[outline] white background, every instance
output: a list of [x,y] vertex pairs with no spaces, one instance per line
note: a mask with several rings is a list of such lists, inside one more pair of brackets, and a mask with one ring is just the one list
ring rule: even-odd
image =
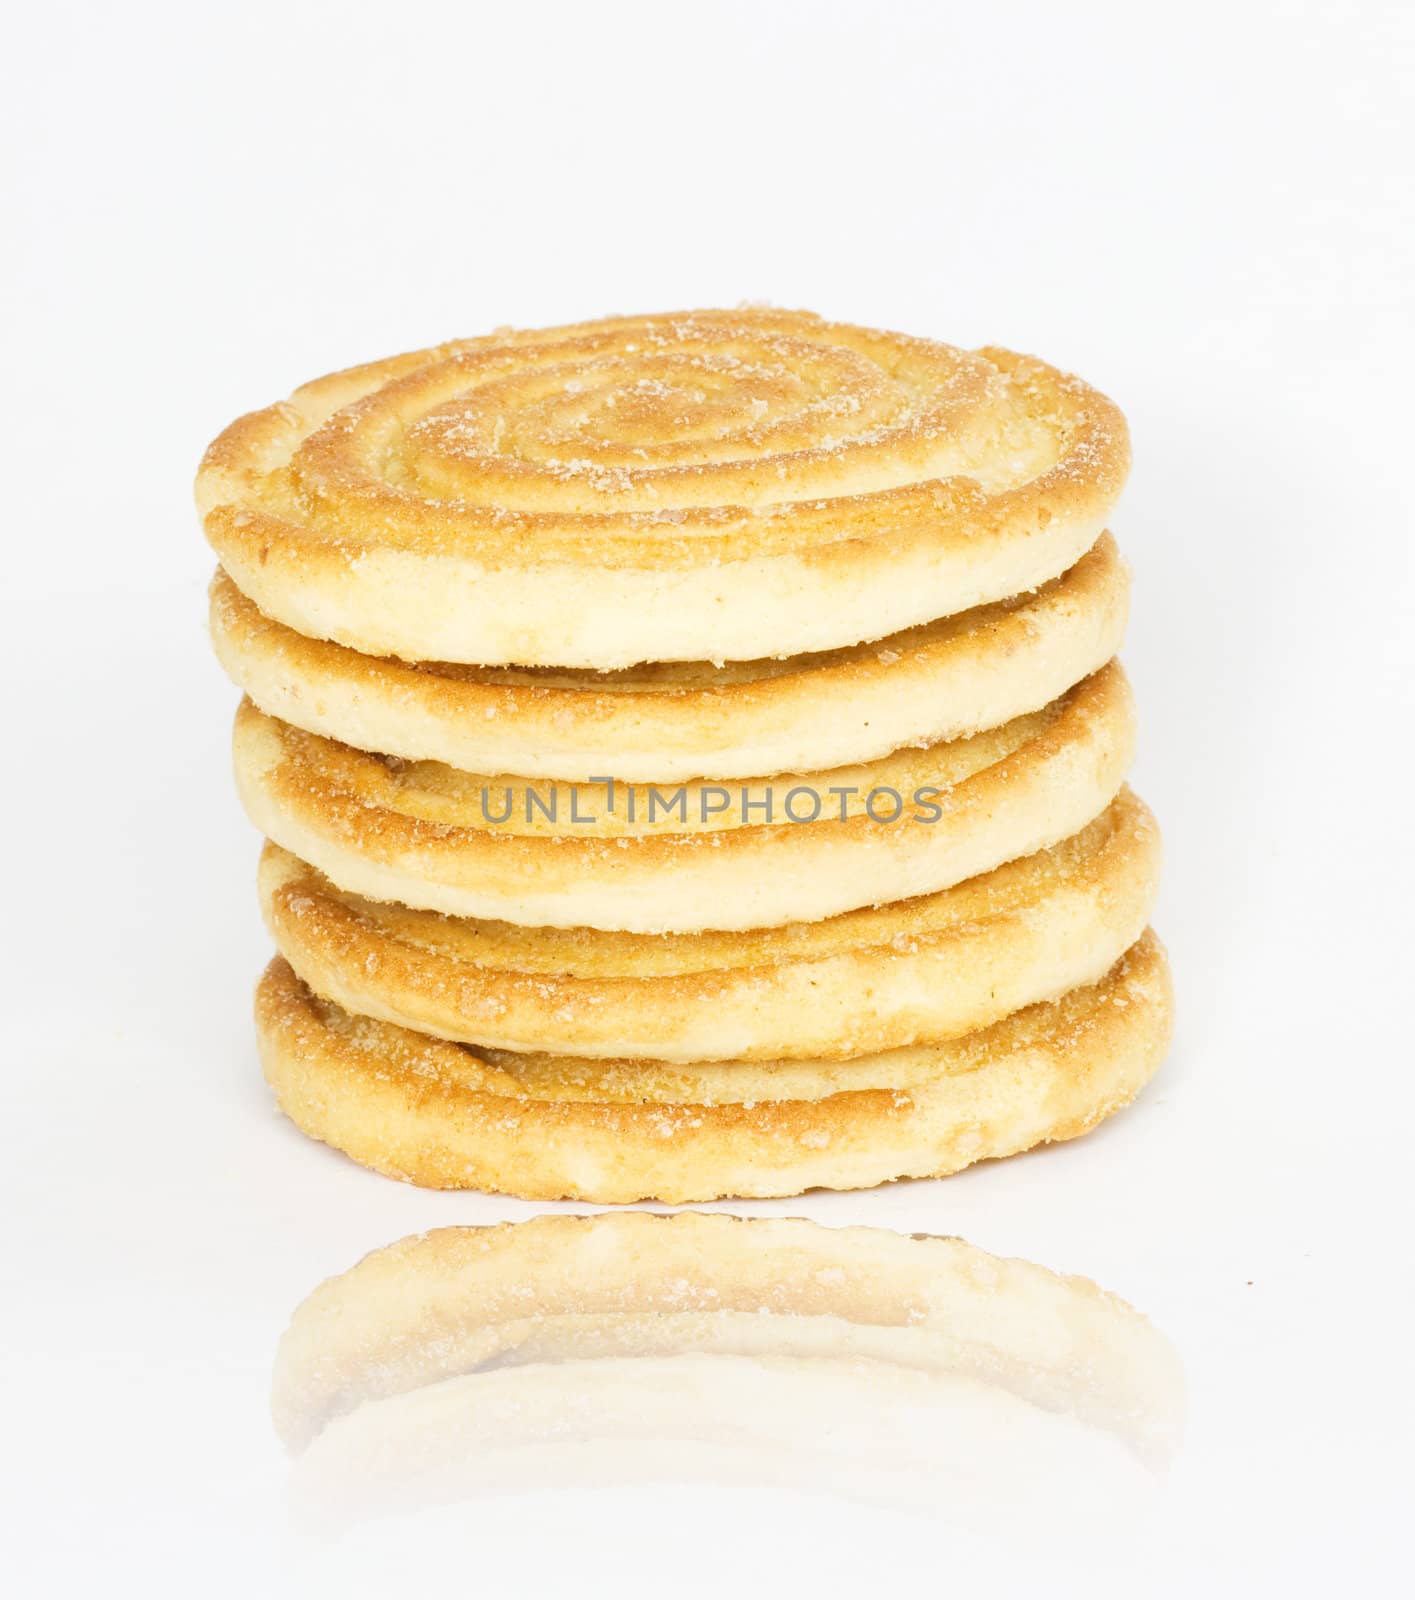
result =
[[780,1497],[642,1490],[492,1500],[430,1522],[382,1524],[333,1547],[287,1543],[284,1460],[265,1413],[272,1346],[299,1299],[368,1250],[426,1226],[529,1215],[519,1202],[397,1187],[304,1140],[271,1109],[254,1056],[247,996],[267,952],[251,883],[257,844],[231,793],[226,745],[234,698],[204,644],[205,551],[188,488],[203,444],[232,417],[331,367],[495,325],[761,299],[968,343],[999,341],[1082,371],[1128,411],[1137,461],[1115,528],[1137,574],[1128,661],[1143,713],[1137,785],[1166,827],[1168,871],[1157,923],[1173,954],[1181,1011],[1174,1057],[1141,1104],[1087,1140],[938,1182],[735,1208],[941,1232],[1095,1279],[1145,1310],[1179,1350],[1189,1381],[1189,1432],[1156,1520],[1127,1559],[1130,1591],[1388,1592],[1396,1586],[1409,1486],[1411,710],[1411,24],[1404,4],[512,4],[202,3],[19,7],[6,26],[4,500],[7,893],[4,914],[5,1429],[0,1504],[17,1519],[0,1552],[26,1594],[243,1592],[732,1593],[893,1588],[1084,1589],[1122,1565],[1107,1541],[1030,1566],[1020,1551],[894,1513]]

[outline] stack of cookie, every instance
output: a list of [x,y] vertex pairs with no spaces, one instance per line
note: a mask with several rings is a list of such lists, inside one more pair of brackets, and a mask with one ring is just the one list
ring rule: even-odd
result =
[[259,874],[265,915],[280,952],[257,990],[257,1026],[266,1075],[298,1125],[371,1167],[418,1183],[607,1202],[777,1195],[933,1174],[1082,1132],[1129,1100],[1157,1067],[1169,1034],[1170,994],[1163,952],[1146,927],[1158,875],[1158,834],[1144,805],[1123,786],[1135,734],[1130,692],[1114,656],[1126,620],[1128,577],[1105,526],[1129,465],[1125,423],[1109,400],[1042,363],[763,309],[633,318],[460,341],[329,376],[234,424],[208,450],[197,484],[206,532],[222,563],[211,593],[214,644],[245,698],[235,726],[237,783],[267,843]]

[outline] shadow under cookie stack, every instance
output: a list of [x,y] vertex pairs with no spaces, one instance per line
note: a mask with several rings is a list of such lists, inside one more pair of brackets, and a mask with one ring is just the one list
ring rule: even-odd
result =
[[1134,1097],[1164,1056],[1172,1008],[1166,957],[1147,925],[1160,867],[1154,819],[1123,783],[1135,741],[1131,693],[1115,656],[1127,616],[1128,576],[1105,525],[1129,466],[1124,418],[1100,393],[1036,360],[756,309],[631,318],[464,340],[334,374],[232,424],[207,451],[197,483],[205,531],[221,562],[210,599],[216,653],[241,690],[234,758],[243,804],[264,835],[260,898],[279,953],[257,988],[257,1034],[268,1082],[295,1124],[371,1168],[421,1184],[600,1202],[785,1195],[938,1174],[1084,1132]]

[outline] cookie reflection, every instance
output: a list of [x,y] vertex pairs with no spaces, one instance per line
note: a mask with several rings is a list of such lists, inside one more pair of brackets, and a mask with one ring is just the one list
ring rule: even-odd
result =
[[1178,1441],[1183,1383],[1175,1352],[1141,1315],[1087,1281],[989,1255],[959,1240],[785,1220],[624,1212],[591,1217],[545,1216],[522,1223],[438,1230],[384,1248],[316,1290],[296,1311],[276,1355],[273,1406],[277,1430],[298,1457],[290,1489],[299,1521],[325,1527],[481,1495],[650,1481],[776,1486],[938,1511],[954,1523],[1015,1529],[1023,1516],[1053,1527],[1100,1526],[1150,1491]]

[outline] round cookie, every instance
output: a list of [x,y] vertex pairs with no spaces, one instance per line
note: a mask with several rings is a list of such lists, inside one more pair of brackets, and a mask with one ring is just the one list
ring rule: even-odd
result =
[[1152,815],[1130,791],[1124,790],[1102,815],[1066,841],[930,896],[842,914],[826,921],[749,932],[648,935],[466,921],[353,896],[277,846],[267,845],[259,870],[262,907],[277,948],[314,992],[353,1012],[486,1049],[689,1061],[853,1056],[961,1034],[1101,977],[1145,929],[1158,883],[1161,845]]
[[232,579],[263,613],[312,638],[331,639],[369,655],[449,662],[616,669],[647,661],[747,660],[838,649],[1024,592],[1061,575],[1098,540],[1125,480],[1130,454],[1124,418],[1102,394],[1039,361],[993,347],[971,352],[933,341],[824,321],[803,312],[748,309],[623,318],[458,341],[334,374],[232,424],[207,450],[196,485],[206,536]]
[[472,667],[371,657],[334,642],[307,637],[263,615],[223,571],[211,585],[210,624],[215,650],[229,676],[263,710],[294,725],[369,751],[481,772],[582,781],[606,772],[628,782],[659,783],[817,770],[879,758],[897,749],[967,736],[1043,706],[1108,661],[1119,647],[1128,608],[1128,573],[1108,533],[1075,566],[1040,589],[863,645],[817,655],[734,663],[663,663],[611,673]]
[[313,995],[280,957],[270,965],[256,993],[257,1034],[266,1075],[281,1106],[300,1128],[379,1172],[429,1187],[484,1189],[536,1200],[577,1199],[604,1204],[653,1199],[675,1204],[724,1198],[786,1196],[815,1187],[853,1189],[911,1176],[943,1176],[974,1163],[1083,1133],[1133,1099],[1160,1064],[1170,1034],[1172,999],[1167,961],[1154,934],[1147,933],[1099,983],[1032,1007],[960,1039],[836,1062],[670,1064],[495,1056],[345,1012]]
[[1118,793],[1134,749],[1133,701],[1124,674],[1114,661],[1042,710],[978,735],[852,767],[727,787],[697,784],[666,790],[640,786],[537,785],[378,757],[293,728],[244,703],[236,719],[234,753],[238,788],[250,818],[268,837],[353,893],[453,915],[555,927],[589,927],[647,933],[770,927],[934,892],[1078,832]]

